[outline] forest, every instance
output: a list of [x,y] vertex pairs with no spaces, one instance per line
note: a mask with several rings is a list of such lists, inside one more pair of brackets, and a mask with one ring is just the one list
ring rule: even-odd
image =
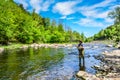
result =
[[63,43],[76,42],[79,40],[81,40],[85,42],[88,42],[96,40],[112,40],[116,42],[119,42],[120,38],[120,32],[119,34],[120,28],[120,7],[115,8],[115,10],[109,13],[108,16],[113,19],[114,19],[114,24],[110,26],[103,30],[103,29],[99,32],[93,36],[88,38],[86,38],[82,32],[80,33],[76,31],[72,31],[72,29],[64,24],[60,19],[58,22],[54,19],[46,18],[43,17],[39,14],[35,13],[35,11],[34,9],[31,13],[27,11],[24,9],[22,4],[18,4],[16,3],[12,0],[0,0],[0,20],[0,44],[5,45],[16,42],[23,43],[28,43],[26,44],[35,43]]
[[109,17],[113,19],[114,19],[114,24],[110,26],[103,30],[102,30],[93,36],[87,39],[91,41],[94,40],[112,40],[117,43],[120,41],[120,7],[116,7],[113,11],[109,12],[108,17]]
[[21,3],[20,5],[16,3],[12,0],[0,0],[0,44],[5,45],[9,45],[7,44],[16,42],[23,43],[28,43],[26,44],[35,43],[62,43],[75,42],[79,40],[83,40],[85,37],[83,33],[81,34],[75,31],[72,31],[69,26],[66,28],[61,21],[57,22],[53,19],[52,21],[50,18],[45,18],[34,12],[36,11],[34,9],[31,13],[26,11],[23,7],[23,6]]

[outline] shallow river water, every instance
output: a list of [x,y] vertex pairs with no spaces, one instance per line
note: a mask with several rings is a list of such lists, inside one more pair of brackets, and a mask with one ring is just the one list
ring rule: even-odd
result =
[[94,58],[95,55],[99,55],[103,52],[106,51],[110,51],[115,48],[112,48],[106,46],[106,45],[102,44],[84,44],[85,52],[84,51],[85,56],[85,60],[84,65],[80,65],[79,60],[78,54],[79,54],[77,49],[75,46],[71,47],[62,47],[57,49],[55,48],[40,48],[36,49],[30,48],[26,50],[6,50],[4,53],[0,54],[0,80],[77,80],[76,74],[79,70],[83,70],[91,74],[95,74],[96,72],[97,71],[92,68],[95,65],[99,65],[101,61]]

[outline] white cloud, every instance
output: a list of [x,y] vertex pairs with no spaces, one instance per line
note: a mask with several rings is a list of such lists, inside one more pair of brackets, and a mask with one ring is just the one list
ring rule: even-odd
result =
[[109,18],[105,18],[105,22],[109,23],[113,23],[114,21],[114,20]]
[[98,22],[95,20],[88,18],[83,18],[78,21],[74,23],[76,23],[80,25],[80,26],[91,27],[103,27],[105,25],[101,22]]
[[[102,2],[95,4],[94,4],[90,6],[80,6],[76,4],[79,4],[82,0],[80,2],[76,0],[75,1],[71,1],[61,2],[57,3],[53,8],[53,12],[58,13],[62,15],[61,19],[71,20],[73,18],[68,18],[67,16],[75,13],[78,12],[85,16],[87,18],[83,18],[78,21],[72,23],[76,23],[83,26],[90,27],[88,26],[95,27],[107,27],[107,26],[112,24],[114,22],[112,22],[113,20],[109,18],[108,17],[108,13],[114,8],[112,7],[116,5],[113,5],[116,0],[103,0]],[[99,21],[96,19],[103,19],[103,21]],[[107,8],[109,9],[106,9]]]
[[[117,1],[115,0],[104,0],[103,2],[95,4],[91,6],[83,6],[78,8],[79,12],[87,18],[83,18],[76,22],[74,22],[80,25],[90,27],[88,26],[93,27],[106,27],[112,24],[113,22],[113,20],[109,18],[108,19],[108,14],[113,8],[114,7],[113,2]],[[97,19],[103,19],[103,21],[98,20],[100,21],[97,20]]]
[[23,4],[23,6],[26,10],[28,6],[29,6],[27,2],[27,0],[13,0],[18,3]]
[[71,20],[75,18],[73,17],[62,16],[61,18],[60,16],[60,19],[69,20]]
[[72,20],[76,18],[73,17],[68,17],[67,20]]
[[103,2],[96,4],[90,7],[89,8],[89,9],[102,8],[112,5],[111,3],[117,1],[115,0],[104,0]]
[[67,17],[68,16],[64,16],[60,17],[60,19],[66,19]]
[[30,0],[30,5],[31,5],[33,9],[35,9],[36,14],[37,13],[40,13],[40,11],[48,11],[48,9],[50,6],[54,1],[55,0]]
[[81,0],[80,1],[76,0],[72,1],[69,1],[56,3],[56,4],[53,8],[53,12],[57,13],[57,12],[62,15],[66,16],[72,14],[76,12],[76,7],[75,7],[79,2],[80,4]]
[[107,17],[107,15],[110,10],[111,9],[105,10],[104,9],[108,6],[109,6],[113,5],[112,1],[113,2],[117,0],[104,0],[103,2],[96,4],[95,4],[91,6],[83,6],[78,9],[80,13],[81,13],[85,16],[88,17],[99,18],[103,18]]
[[40,13],[40,11],[48,11],[51,4],[54,3],[54,0],[13,0],[18,3],[23,4],[23,6],[26,10],[28,6],[29,8],[31,5],[32,8],[27,11],[31,11],[31,9],[35,9],[35,10],[36,13]]
[[42,6],[42,10],[45,11],[47,11],[50,6],[54,1],[52,0],[46,0],[43,4]]
[[35,8],[35,12],[38,13],[39,13],[41,9],[41,5],[40,5],[42,2],[42,0],[41,1],[37,0],[30,0],[30,5],[31,5],[34,10]]

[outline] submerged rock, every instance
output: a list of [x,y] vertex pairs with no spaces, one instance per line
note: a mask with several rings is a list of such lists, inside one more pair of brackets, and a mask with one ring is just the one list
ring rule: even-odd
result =
[[98,60],[104,61],[105,56],[103,55],[94,55],[93,57]]

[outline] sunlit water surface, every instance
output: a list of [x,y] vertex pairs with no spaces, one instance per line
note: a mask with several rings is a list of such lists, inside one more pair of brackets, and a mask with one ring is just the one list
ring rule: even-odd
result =
[[[79,59],[78,54],[79,54],[77,49],[74,45],[73,47],[62,47],[57,49],[55,48],[37,48],[39,49],[30,48],[26,50],[6,50],[4,53],[0,54],[0,80],[76,80],[75,74],[79,71],[81,67],[79,64]],[[97,71],[93,69],[92,66],[97,65],[99,65],[101,61],[94,58],[95,55],[99,55],[104,51],[109,51],[115,48],[106,47],[106,45],[100,44],[84,44],[85,52],[85,65],[82,66],[86,72],[93,74],[97,73],[95,72]]]

